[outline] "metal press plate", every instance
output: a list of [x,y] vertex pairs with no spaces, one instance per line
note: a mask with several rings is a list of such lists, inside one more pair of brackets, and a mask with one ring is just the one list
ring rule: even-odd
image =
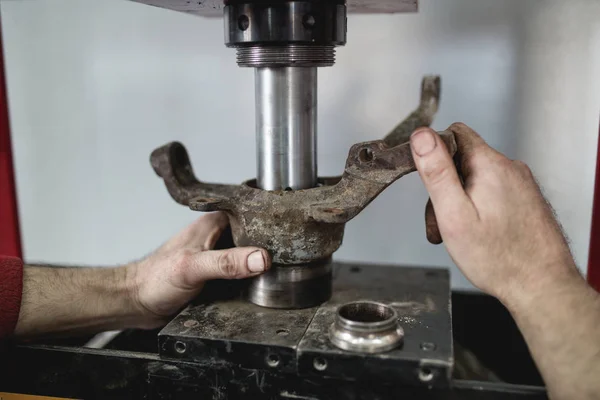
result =
[[271,369],[284,372],[297,372],[296,350],[318,307],[296,310],[287,310],[264,308],[251,303],[243,295],[245,288],[235,282],[210,282],[206,289],[226,297],[216,300],[208,293],[208,299],[189,306],[170,322],[159,334],[159,354],[164,357],[192,361],[205,362],[209,360],[219,363],[233,363],[247,368],[262,369]]
[[[345,379],[349,378],[401,381],[408,384],[443,387],[449,384],[453,365],[451,299],[449,272],[443,269],[384,267],[358,264],[342,266],[335,281],[331,300],[319,308],[298,347],[298,373],[305,375],[315,375]],[[395,309],[404,332],[404,338],[402,346],[385,353],[375,354],[352,353],[335,347],[329,340],[327,332],[334,320],[338,306],[358,300],[369,300],[389,305]]]
[[[308,377],[315,376],[352,380],[376,379],[382,381],[436,387],[444,387],[449,385],[453,360],[449,272],[443,269],[416,268],[334,263],[334,295],[330,301],[318,307],[300,310],[282,310],[259,307],[244,300],[236,287],[219,287],[215,293],[232,295],[214,299],[209,298],[185,309],[159,333],[159,353],[162,358],[197,363],[218,365],[233,364],[243,368],[295,374]],[[396,310],[405,334],[402,346],[394,350],[377,354],[353,353],[339,349],[329,342],[328,333],[339,305],[362,299],[372,300],[390,305]]]
[[[132,1],[158,7],[186,13],[208,17],[221,17],[223,14],[224,0],[219,0],[130,0]],[[418,12],[418,0],[347,0],[348,13],[360,13],[364,14],[373,13],[397,13]]]

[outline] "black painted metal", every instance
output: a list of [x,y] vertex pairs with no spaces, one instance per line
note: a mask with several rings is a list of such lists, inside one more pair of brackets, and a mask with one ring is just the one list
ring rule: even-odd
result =
[[316,46],[323,45],[344,45],[346,41],[346,8],[344,3],[332,2],[288,1],[290,2],[272,1],[270,2],[258,2],[235,4],[229,4],[224,9],[225,35],[225,44],[229,47],[255,45],[304,43]]
[[432,389],[391,384],[382,384],[373,380],[356,382],[319,378],[303,379],[296,376],[268,371],[243,369],[232,364],[190,363],[161,360],[154,354],[103,350],[56,348],[25,346],[5,353],[0,368],[0,391],[82,399],[146,399],[175,400],[200,399],[314,399],[324,400],[353,399],[461,399],[468,400],[475,399],[498,400],[518,399],[539,400],[548,399],[542,387],[465,381],[455,381],[450,389]]

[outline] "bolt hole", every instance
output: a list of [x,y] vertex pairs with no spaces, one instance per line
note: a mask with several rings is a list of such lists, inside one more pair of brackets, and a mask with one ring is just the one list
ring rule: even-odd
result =
[[435,343],[429,342],[422,342],[420,346],[423,351],[432,351],[436,349],[436,347]]
[[276,367],[279,365],[280,361],[280,359],[278,355],[273,354],[269,354],[266,361],[268,366],[272,367]]
[[245,15],[241,15],[238,19],[238,26],[240,30],[244,31],[248,29],[249,25],[249,18]]
[[177,352],[181,354],[185,353],[187,348],[187,346],[184,342],[178,341],[176,341],[174,347],[176,351]]
[[419,370],[419,379],[423,382],[428,382],[432,380],[434,376],[433,372],[430,368],[424,367]]
[[289,335],[289,330],[285,329],[279,329],[276,331],[277,335],[281,336],[285,336],[284,337]]
[[359,160],[362,162],[369,162],[373,160],[373,153],[371,149],[369,148],[363,148],[359,153]]
[[309,29],[313,28],[316,22],[316,21],[313,15],[309,14],[306,14],[303,18],[303,25],[308,29]]
[[313,365],[315,369],[319,371],[323,371],[326,369],[328,365],[326,360],[320,357],[316,357],[313,361]]
[[355,267],[351,267],[350,272],[354,273],[358,273],[361,272],[361,268],[359,267],[353,266]]

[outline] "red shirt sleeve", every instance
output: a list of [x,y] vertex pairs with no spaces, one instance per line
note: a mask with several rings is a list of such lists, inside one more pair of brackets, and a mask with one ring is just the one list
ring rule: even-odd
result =
[[20,310],[21,304],[23,284],[23,264],[21,260],[17,258],[0,256],[0,339],[12,334],[16,326]]

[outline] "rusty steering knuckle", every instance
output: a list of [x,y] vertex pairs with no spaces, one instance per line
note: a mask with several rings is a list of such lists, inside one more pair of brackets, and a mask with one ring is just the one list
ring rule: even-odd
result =
[[[254,180],[238,185],[222,185],[202,182],[195,177],[186,149],[181,143],[173,142],[156,149],[151,155],[151,163],[157,174],[162,177],[170,194],[177,202],[197,211],[226,211],[229,215],[234,242],[238,246],[256,246],[264,248],[270,253],[273,263],[283,265],[298,265],[328,258],[338,249],[342,242],[345,224],[359,213],[390,184],[401,177],[416,170],[409,142],[410,134],[418,127],[429,126],[438,107],[440,88],[440,77],[424,77],[422,84],[421,100],[418,108],[383,139],[355,144],[350,148],[343,175],[339,177],[319,179],[319,185],[311,189],[284,191],[270,191],[258,189]],[[439,133],[452,155],[456,152],[456,144],[452,131],[445,131]]]

